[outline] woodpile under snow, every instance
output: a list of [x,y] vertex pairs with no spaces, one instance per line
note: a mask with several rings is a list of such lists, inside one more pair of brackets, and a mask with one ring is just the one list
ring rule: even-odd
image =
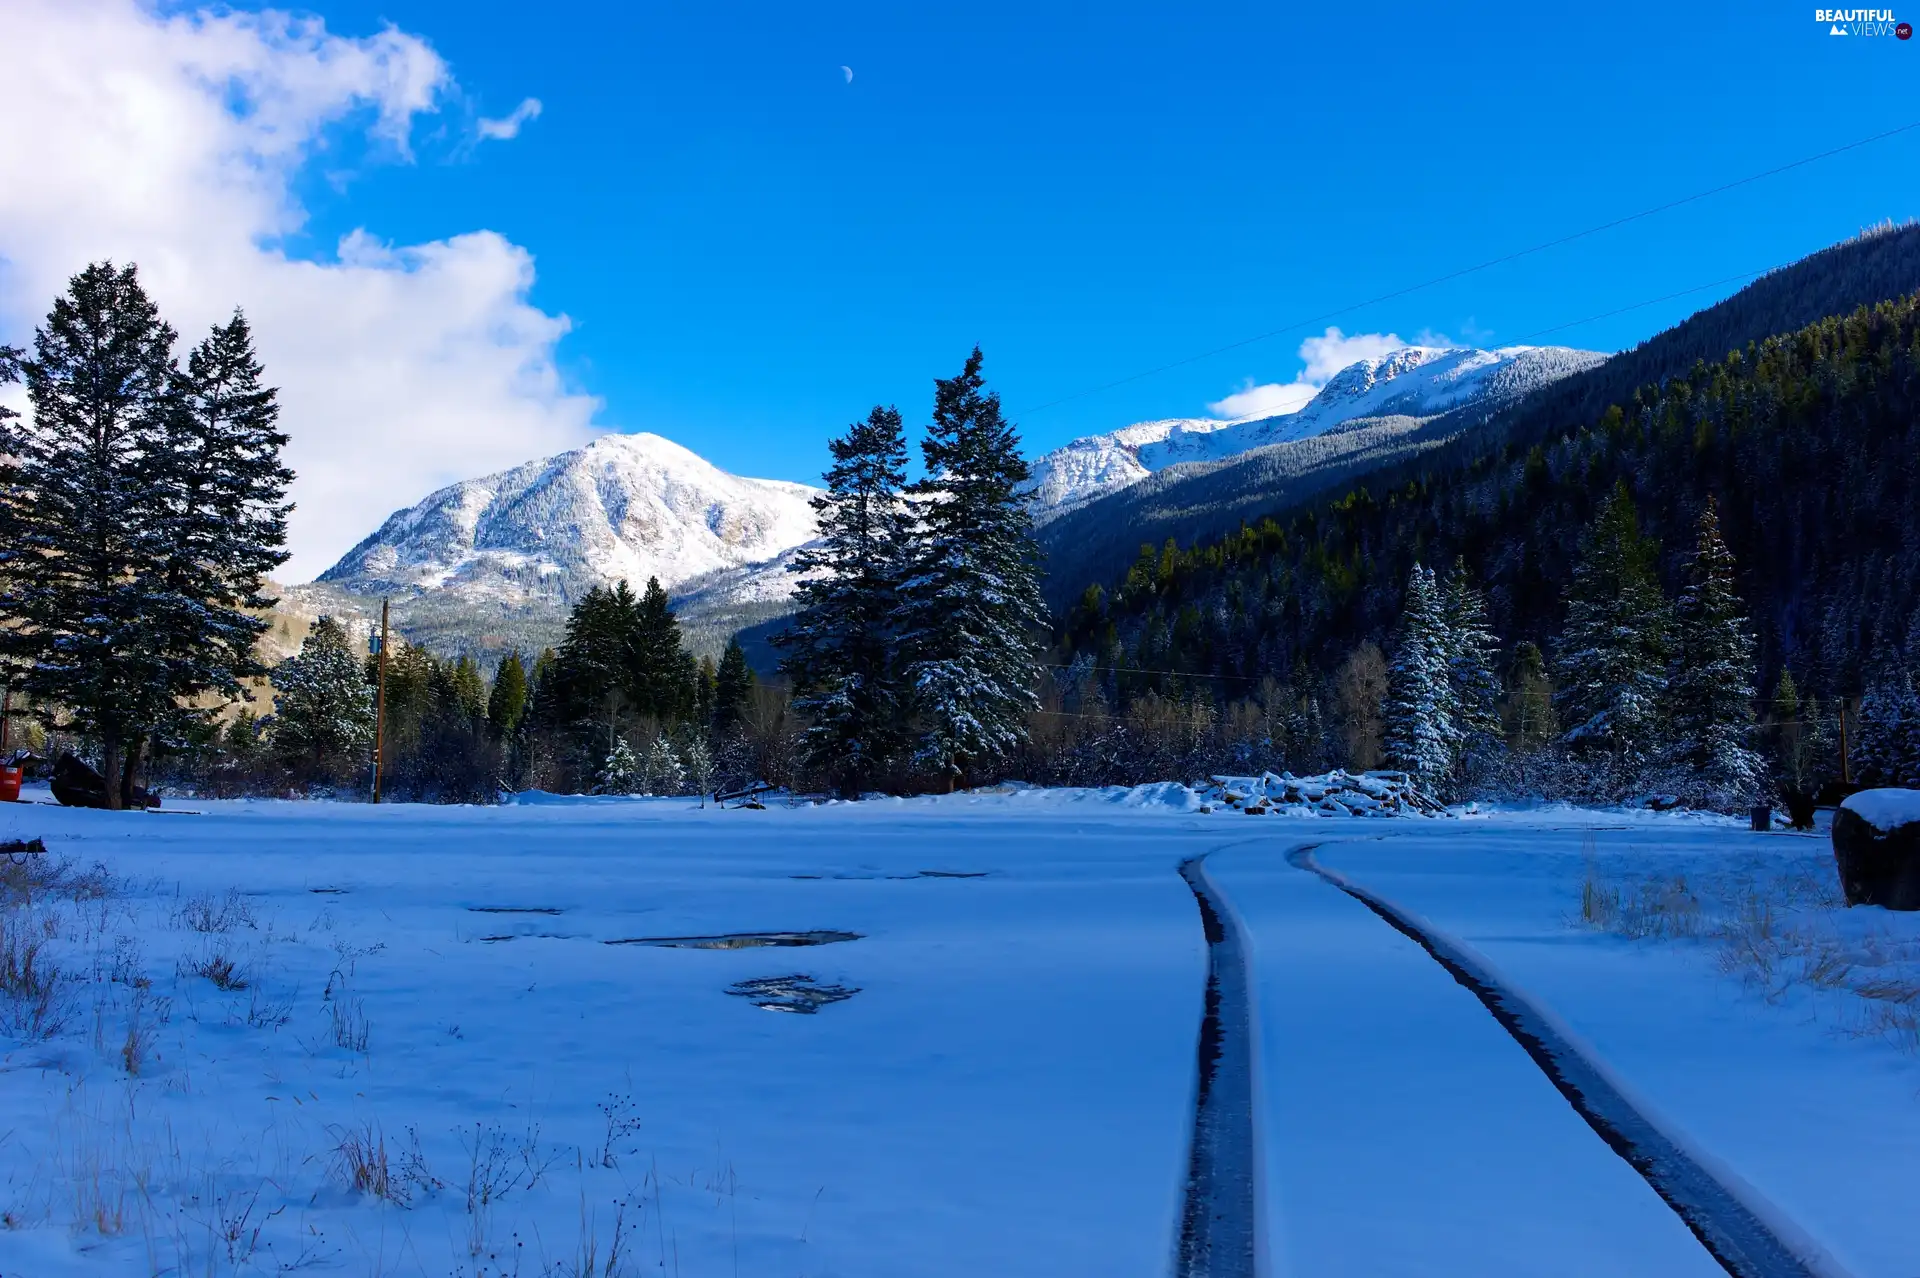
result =
[[1257,776],[1216,776],[1194,789],[1205,804],[1256,815],[1309,816],[1435,817],[1448,815],[1444,804],[1420,790],[1406,772],[1371,771],[1355,775],[1336,769],[1326,774],[1303,777],[1268,772]]

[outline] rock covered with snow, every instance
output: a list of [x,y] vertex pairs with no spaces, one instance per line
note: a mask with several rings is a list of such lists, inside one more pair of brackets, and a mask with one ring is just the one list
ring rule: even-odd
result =
[[1848,905],[1880,905],[1893,910],[1920,910],[1920,790],[1887,788],[1862,791],[1845,799],[1837,813],[1832,831],[1835,860]]
[[1336,770],[1322,775],[1295,778],[1291,773],[1212,777],[1198,792],[1209,806],[1251,814],[1311,817],[1334,816],[1388,817],[1448,815],[1445,806],[1419,789],[1406,772],[1374,771],[1357,774]]
[[1044,522],[1176,464],[1222,460],[1267,445],[1294,441],[1326,433],[1349,421],[1393,415],[1423,418],[1476,403],[1504,401],[1602,362],[1604,355],[1567,348],[1514,346],[1492,350],[1410,346],[1381,357],[1361,360],[1338,372],[1305,406],[1286,414],[1237,420],[1175,419],[1139,423],[1114,432],[1078,439],[1035,460],[1028,485],[1036,519]]

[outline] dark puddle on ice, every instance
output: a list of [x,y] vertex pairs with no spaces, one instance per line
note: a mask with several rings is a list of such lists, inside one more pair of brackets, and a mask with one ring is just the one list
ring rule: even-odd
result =
[[739,981],[726,990],[731,995],[748,998],[759,1008],[770,1011],[801,1014],[814,1014],[823,1006],[848,999],[860,991],[856,988],[818,982],[809,974],[793,974],[785,976],[760,978]]
[[817,881],[822,880],[855,881],[905,881],[925,878],[936,879],[974,879],[988,877],[992,871],[923,870],[910,874],[891,875],[846,873],[832,874],[796,874],[788,877],[795,880]]
[[862,939],[861,933],[835,930],[813,930],[809,931],[744,933],[701,936],[624,938],[606,941],[607,945],[641,945],[670,948],[685,948],[715,950],[731,950],[768,947],[804,947],[844,942]]
[[345,888],[335,887],[313,887],[308,889],[310,893],[331,895],[348,894],[350,890]]
[[549,932],[534,932],[480,936],[476,939],[484,943],[496,943],[509,942],[519,939],[579,939],[579,934],[573,934]]
[[529,915],[558,916],[565,912],[562,908],[550,907],[479,906],[468,906],[467,911],[476,913],[506,915]]

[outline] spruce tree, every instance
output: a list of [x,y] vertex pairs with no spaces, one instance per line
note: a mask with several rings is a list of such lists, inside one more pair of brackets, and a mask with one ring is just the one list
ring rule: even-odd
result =
[[1515,646],[1504,718],[1510,749],[1517,753],[1534,753],[1544,748],[1560,735],[1552,698],[1553,690],[1543,654],[1536,644],[1523,640]]
[[678,620],[672,610],[668,595],[656,578],[649,578],[644,592],[633,611],[627,645],[627,694],[636,712],[664,721],[682,721],[691,713],[695,690],[696,667],[693,659],[683,646]]
[[713,731],[717,737],[724,737],[740,725],[752,697],[756,679],[746,659],[744,651],[736,636],[729,641],[717,670],[713,719]]
[[1666,717],[1672,737],[1670,757],[1689,772],[1710,802],[1723,807],[1749,801],[1761,789],[1763,762],[1752,748],[1755,648],[1735,588],[1735,563],[1721,535],[1716,505],[1710,498],[1698,521],[1696,545],[1687,580],[1674,608],[1674,655],[1666,686]]
[[1671,648],[1668,608],[1655,571],[1657,547],[1640,532],[1637,510],[1623,482],[1609,496],[1585,537],[1570,587],[1567,617],[1557,647],[1560,716],[1567,729],[1563,739],[1576,748],[1597,754],[1612,765],[1614,786],[1630,784],[1658,746],[1660,702]]
[[267,727],[276,754],[290,763],[305,765],[323,776],[352,766],[372,743],[375,709],[373,691],[345,630],[332,618],[323,616],[317,620],[298,653],[270,671],[276,703]]
[[264,385],[246,319],[239,311],[192,350],[177,379],[163,447],[148,458],[154,487],[163,499],[164,588],[151,621],[170,674],[170,691],[178,704],[200,701],[212,692],[225,702],[244,696],[240,680],[263,672],[254,645],[269,623],[262,614],[274,601],[260,594],[266,574],[286,560],[286,489],[293,475],[279,460],[287,438],[278,428],[277,390]]
[[172,486],[164,465],[175,404],[174,334],[141,286],[134,267],[93,264],[75,276],[35,335],[33,355],[23,364],[32,411],[25,425],[7,427],[14,462],[9,479],[8,545],[0,569],[0,609],[12,623],[0,628],[0,653],[21,662],[26,692],[43,706],[63,706],[71,718],[64,726],[99,743],[110,805],[125,805],[147,734],[173,709],[177,670],[170,649],[180,620],[167,591]]
[[528,684],[525,666],[519,653],[515,650],[502,659],[488,696],[487,715],[489,730],[496,740],[509,741],[514,735],[526,710],[528,698]]
[[1039,587],[1039,559],[1026,498],[1020,487],[1030,477],[1014,427],[1003,418],[997,393],[983,392],[982,355],[976,346],[957,377],[937,381],[932,425],[922,446],[926,478],[913,485],[917,518],[896,621],[904,676],[918,727],[915,757],[920,767],[951,784],[970,767],[1003,759],[1027,738],[1026,716],[1038,705],[1035,691],[1041,647],[1037,636],[1049,622]]
[[1879,676],[1862,699],[1859,710],[1858,740],[1853,752],[1852,767],[1857,780],[1870,785],[1920,787],[1920,697],[1908,672],[1892,669]]
[[638,602],[623,579],[612,588],[592,587],[576,604],[569,616],[563,640],[555,654],[552,679],[555,726],[573,733],[597,767],[615,747],[620,718],[629,704],[629,663]]
[[897,651],[893,630],[908,538],[903,490],[907,451],[898,410],[876,406],[865,421],[852,424],[845,437],[829,442],[834,464],[825,473],[826,491],[811,502],[819,517],[820,539],[796,553],[790,569],[801,575],[794,594],[801,610],[792,625],[773,640],[788,653],[780,665],[794,683],[794,706],[809,722],[801,741],[803,761],[845,795],[857,795],[893,764],[905,737]]
[[1455,720],[1444,604],[1432,571],[1416,564],[1410,575],[1400,626],[1388,672],[1384,751],[1387,766],[1407,773],[1422,787],[1435,788],[1449,777],[1454,760]]
[[616,738],[597,769],[594,784],[595,793],[618,795],[633,794],[642,788],[642,764],[629,743],[623,738]]

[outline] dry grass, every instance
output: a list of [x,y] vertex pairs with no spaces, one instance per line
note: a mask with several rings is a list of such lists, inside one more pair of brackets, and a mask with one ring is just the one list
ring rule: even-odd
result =
[[223,949],[215,949],[199,957],[185,961],[186,971],[210,981],[216,988],[226,991],[238,991],[248,989],[251,983],[249,976]]
[[46,949],[51,937],[51,917],[42,919],[25,910],[0,911],[0,1032],[35,1040],[50,1038],[64,1031],[73,1016],[72,976],[61,969]]
[[243,926],[250,929],[258,926],[252,902],[236,889],[230,889],[222,899],[207,895],[190,898],[175,913],[175,924],[203,934],[226,933]]
[[76,902],[104,899],[118,894],[119,884],[100,862],[83,869],[74,858],[41,853],[16,861],[10,858],[0,858],[0,906],[31,906],[48,899],[61,899]]
[[1836,1027],[1849,1036],[1886,1039],[1920,1055],[1920,936],[1902,937],[1886,930],[1865,931],[1871,920],[1850,917],[1831,875],[1808,863],[1783,867],[1776,862],[1738,863],[1689,882],[1685,875],[1656,873],[1627,877],[1609,876],[1588,856],[1577,921],[1584,927],[1634,940],[1700,942],[1711,946],[1718,969],[1770,1003],[1779,1003],[1798,993],[1838,996]]

